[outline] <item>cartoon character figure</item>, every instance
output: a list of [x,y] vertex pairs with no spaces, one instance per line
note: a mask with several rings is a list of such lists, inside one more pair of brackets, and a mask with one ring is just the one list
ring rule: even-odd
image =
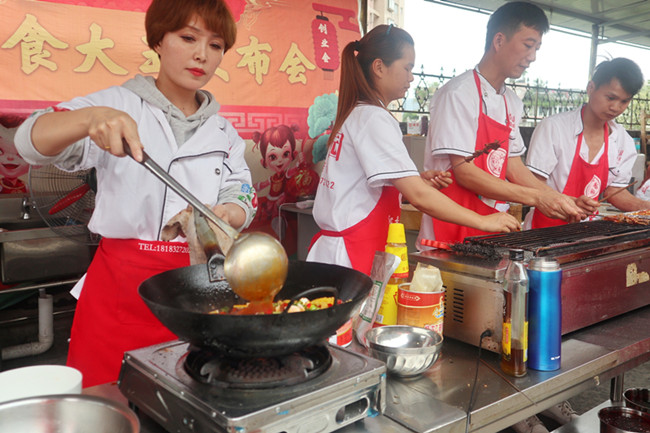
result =
[[14,145],[14,138],[17,127],[23,122],[24,118],[12,115],[0,115],[0,194],[23,194],[27,193],[27,186],[20,177],[26,174],[29,169],[29,164],[20,157]]
[[299,129],[297,125],[278,125],[267,129],[263,133],[255,132],[252,137],[261,154],[261,165],[265,168],[271,169],[274,173],[271,177],[254,185],[258,193],[269,187],[268,195],[259,198],[257,218],[261,220],[271,220],[277,217],[279,213],[279,207],[284,203],[290,203],[314,195],[319,179],[318,174],[311,169],[305,155],[305,146],[309,145],[308,140],[303,140],[301,144],[301,151],[296,150],[297,145],[295,135]]

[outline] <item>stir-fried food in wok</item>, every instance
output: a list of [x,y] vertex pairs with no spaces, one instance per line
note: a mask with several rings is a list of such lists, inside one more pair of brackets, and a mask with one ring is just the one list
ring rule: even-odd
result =
[[[290,313],[307,311],[311,311],[329,308],[333,306],[335,301],[335,297],[322,297],[311,300],[304,297],[296,301],[288,308],[287,312]],[[245,311],[249,304],[235,304],[232,308],[226,307],[211,311],[210,314],[246,314]],[[273,302],[273,309],[272,314],[280,314],[285,310],[291,301],[289,300],[282,300]],[[344,302],[339,299],[335,303],[340,304]]]

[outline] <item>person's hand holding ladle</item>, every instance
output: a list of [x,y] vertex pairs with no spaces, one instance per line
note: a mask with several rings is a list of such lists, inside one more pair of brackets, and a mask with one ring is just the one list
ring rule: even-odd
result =
[[[288,258],[284,249],[280,242],[270,235],[260,232],[254,232],[241,234],[231,226],[227,224],[165,171],[142,149],[142,161],[134,160],[149,170],[171,189],[194,207],[195,211],[199,212],[220,229],[234,241],[231,247],[219,245],[225,256],[224,267],[224,273],[231,288],[240,297],[250,302],[250,306],[244,314],[268,313],[275,295],[281,290],[288,272]],[[129,146],[125,141],[124,147],[126,154],[132,156]]]

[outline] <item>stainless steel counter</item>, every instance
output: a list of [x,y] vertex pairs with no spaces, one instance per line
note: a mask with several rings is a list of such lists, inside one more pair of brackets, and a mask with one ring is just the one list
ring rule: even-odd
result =
[[[524,378],[505,378],[499,370],[497,354],[482,350],[474,408],[471,417],[470,432],[496,432],[581,392],[618,376],[650,359],[650,306],[649,306],[564,336],[562,346],[562,368],[553,372],[530,371]],[[365,433],[447,432],[456,433],[465,432],[466,412],[475,371],[478,351],[476,347],[448,338],[444,343],[440,358],[426,374],[410,381],[389,377],[387,382],[386,409],[383,415],[361,421],[341,429],[340,433]],[[114,383],[86,389],[84,393],[107,396],[125,401]],[[164,431],[144,420],[142,433],[156,433]]]

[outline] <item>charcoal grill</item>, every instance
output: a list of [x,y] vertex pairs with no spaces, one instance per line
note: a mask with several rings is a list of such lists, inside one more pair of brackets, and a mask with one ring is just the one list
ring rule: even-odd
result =
[[452,251],[434,250],[410,254],[411,263],[420,262],[433,265],[440,269],[446,292],[444,330],[446,336],[476,345],[484,329],[492,329],[493,336],[483,341],[488,350],[500,351],[501,329],[501,317],[503,305],[502,286],[506,263],[504,255],[509,249],[518,248],[525,250],[525,261],[542,256],[555,258],[560,264],[562,271],[562,334],[566,334],[643,306],[650,304],[650,227],[603,220],[517,232],[465,238],[464,244],[489,253],[484,256],[462,254]]

